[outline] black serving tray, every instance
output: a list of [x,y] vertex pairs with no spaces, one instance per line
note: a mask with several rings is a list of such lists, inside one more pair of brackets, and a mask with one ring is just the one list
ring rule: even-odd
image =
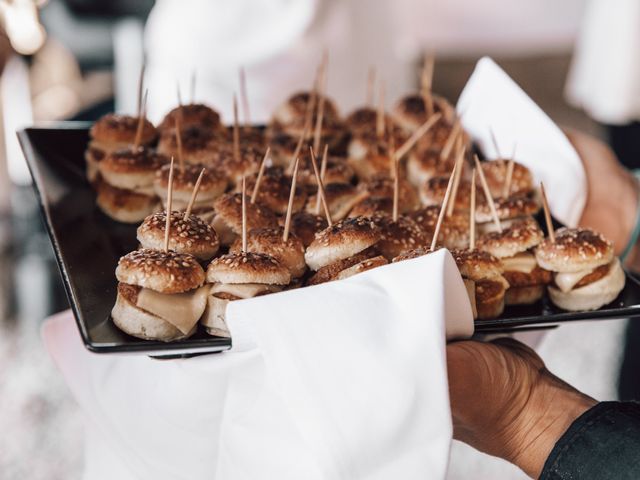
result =
[[[18,134],[32,176],[46,227],[51,240],[67,294],[85,345],[91,351],[101,353],[127,352],[166,356],[175,356],[222,351],[231,347],[230,339],[209,336],[202,329],[189,339],[168,343],[141,340],[124,334],[110,321],[110,312],[116,296],[115,268],[120,257],[137,247],[135,225],[127,225],[112,221],[96,208],[94,194],[85,177],[84,153],[88,139],[89,122],[58,122],[20,130]],[[625,288],[614,302],[596,311],[584,312],[565,312],[554,307],[547,298],[533,305],[506,308],[504,314],[497,319],[476,321],[475,328],[478,333],[500,332],[547,327],[575,320],[640,317],[640,282],[628,273]]]

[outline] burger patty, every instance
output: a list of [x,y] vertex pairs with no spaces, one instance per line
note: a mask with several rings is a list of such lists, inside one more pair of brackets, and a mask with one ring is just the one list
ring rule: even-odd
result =
[[135,306],[137,304],[139,292],[141,291],[142,287],[124,283],[120,282],[118,285],[118,293],[130,303]]
[[610,266],[609,264],[598,267],[589,274],[584,277],[575,285],[574,289],[577,288],[582,287],[595,282],[606,276],[609,272]]
[[357,264],[365,260],[375,257],[379,255],[375,247],[369,247],[363,251],[346,259],[340,260],[319,269],[307,282],[309,286],[327,282],[333,280],[340,272]]
[[483,280],[476,283],[476,302],[481,303],[488,302],[494,300],[500,296],[504,294],[505,290],[504,285],[500,282],[495,281],[491,280]]
[[538,266],[537,266],[529,273],[510,271],[506,271],[502,274],[511,287],[522,287],[544,285],[551,283],[552,279],[552,272],[545,270]]

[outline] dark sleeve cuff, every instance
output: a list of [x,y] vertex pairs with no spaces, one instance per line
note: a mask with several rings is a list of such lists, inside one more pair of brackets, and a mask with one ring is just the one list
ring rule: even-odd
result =
[[577,418],[556,444],[546,461],[540,479],[545,480],[617,479],[615,480],[640,479],[640,404],[632,402],[601,402]]

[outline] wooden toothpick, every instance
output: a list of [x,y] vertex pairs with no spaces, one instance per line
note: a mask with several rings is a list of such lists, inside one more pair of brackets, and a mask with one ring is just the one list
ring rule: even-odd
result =
[[242,194],[241,192],[242,198],[241,204],[242,214],[242,253],[247,253],[247,224],[246,201],[246,180],[243,174],[242,181]]
[[540,190],[542,199],[545,218],[546,226],[547,224],[548,235],[552,243],[555,243],[555,233],[552,221],[549,207],[546,194],[543,183],[541,181],[540,186]]
[[420,82],[421,84],[421,93],[424,101],[427,118],[431,117],[434,113],[434,108],[432,90],[433,77],[435,62],[435,57],[433,53],[429,52],[424,59]]
[[181,172],[184,172],[184,162],[182,141],[181,134],[181,116],[182,118],[181,111],[175,118],[175,131],[178,157],[180,169]]
[[493,145],[496,152],[497,158],[502,158],[502,157],[495,134],[494,130],[490,127],[490,134]]
[[292,172],[294,165],[295,161],[299,156],[308,133],[308,129],[306,126],[300,137],[293,154],[289,162],[287,170],[290,174]]
[[437,243],[437,239],[439,235],[449,200],[452,188],[458,165],[459,164],[455,163],[450,176],[441,207],[439,213],[437,220],[431,245],[429,250],[432,252],[434,251]]
[[315,151],[319,151],[322,130],[322,126],[324,114],[326,97],[326,87],[327,65],[325,61],[323,61],[323,68],[318,87],[318,95],[319,99],[318,110],[314,132],[314,136],[313,147]]
[[502,197],[507,198],[509,197],[512,183],[514,168],[515,164],[513,158],[508,162],[505,181],[503,186]]
[[451,217],[453,213],[455,207],[455,203],[464,166],[464,160],[465,148],[463,147],[458,151],[458,155],[456,159],[456,164],[458,165],[451,195],[451,200],[447,206],[446,216]]
[[319,173],[315,156],[314,152],[312,147],[310,147],[310,152],[312,165],[316,179],[318,187],[317,195],[319,195],[324,209],[328,225],[330,226],[333,224],[328,206],[326,199],[325,192],[322,180]]
[[197,196],[203,176],[207,168],[202,168],[193,190],[192,194],[184,215],[184,220],[188,220],[196,200]]
[[393,189],[393,203],[392,218],[394,222],[398,222],[399,198],[399,172],[398,161],[396,160],[394,155],[390,155],[390,159],[392,163],[393,167],[393,182],[394,180]]
[[170,169],[169,173],[167,198],[166,213],[165,233],[164,244],[164,251],[168,253],[169,247],[169,239],[171,218],[172,204],[173,183],[174,167],[174,159],[175,158],[171,157]]
[[251,126],[251,118],[247,91],[246,80],[246,76],[245,72],[244,67],[240,67],[239,73],[240,85],[240,94],[243,111],[244,126]]
[[[328,159],[328,144],[325,144],[325,146],[321,163],[320,172],[320,177],[323,182],[325,177]],[[321,198],[318,194],[316,200],[315,212],[316,216],[320,214],[321,202]]]
[[181,110],[183,105],[180,88],[179,82],[176,83],[176,87],[178,103],[179,110]]
[[444,161],[450,156],[456,141],[461,133],[461,123],[457,118],[452,129],[445,143],[443,148],[440,153],[440,159]]
[[137,97],[137,111],[138,117],[142,116],[143,106],[143,88],[144,82],[145,66],[144,62],[140,71],[139,77]]
[[283,236],[283,241],[287,243],[289,236],[290,226],[296,187],[297,176],[299,163],[299,159],[296,159],[293,172],[290,192],[285,221]]
[[375,92],[374,94],[376,75],[376,68],[370,65],[367,78],[367,85],[365,103],[368,106],[374,106],[374,98]]
[[474,160],[477,172],[480,179],[483,190],[485,197],[490,209],[494,222],[498,231],[502,233],[502,228],[496,209],[495,204],[481,166],[478,156],[474,154]]
[[142,98],[141,108],[139,111],[138,122],[133,146],[133,150],[137,150],[141,142],[144,123],[146,116],[146,110],[148,91],[145,90],[143,100]]
[[264,171],[266,165],[266,161],[269,156],[270,152],[270,147],[268,147],[262,160],[259,170],[251,197],[250,202],[252,204],[254,204],[257,198],[258,193],[260,184],[263,177]]
[[239,163],[240,160],[240,140],[239,136],[238,113],[237,98],[235,94],[233,96],[233,116],[234,120],[233,127],[233,150],[234,160]]
[[376,119],[376,134],[379,141],[380,141],[384,138],[385,130],[385,87],[384,82],[380,81],[379,100]]
[[396,160],[399,161],[408,153],[419,140],[422,137],[439,121],[441,117],[441,113],[439,113],[432,116],[416,130],[404,144],[396,151],[394,155]]
[[472,172],[471,188],[470,205],[470,219],[469,246],[469,250],[475,250],[475,238],[476,228],[475,221],[476,199],[476,169],[474,168]]

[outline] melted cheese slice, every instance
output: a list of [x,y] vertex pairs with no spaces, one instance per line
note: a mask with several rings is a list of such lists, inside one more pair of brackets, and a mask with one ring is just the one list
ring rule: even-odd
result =
[[204,286],[200,288],[189,292],[174,294],[164,294],[148,289],[143,288],[139,293],[136,306],[152,314],[165,320],[173,325],[185,335],[192,330],[202,315],[207,305],[207,298],[210,288],[209,286]]
[[504,258],[500,259],[503,265],[504,272],[520,272],[528,274],[532,272],[536,268],[537,264],[536,260],[533,254],[529,252],[522,252],[512,257]]
[[243,299],[252,298],[261,293],[275,293],[281,291],[281,287],[273,285],[257,284],[252,283],[244,284],[229,284],[215,283],[211,288],[210,294],[219,293],[226,293]]
[[573,273],[556,273],[554,279],[556,284],[561,291],[565,293],[569,292],[582,279],[593,271],[592,269],[582,271]]

